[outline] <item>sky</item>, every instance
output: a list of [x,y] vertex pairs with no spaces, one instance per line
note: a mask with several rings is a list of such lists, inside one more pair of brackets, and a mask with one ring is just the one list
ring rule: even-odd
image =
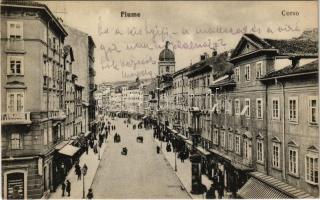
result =
[[[133,1],[122,2],[118,1],[51,1],[43,2],[48,5],[55,15],[61,17],[64,23],[91,35],[96,45],[95,54],[96,83],[109,82],[125,80],[134,80],[138,75],[141,79],[156,77],[158,70],[158,60],[159,54],[164,47],[166,41],[170,42],[169,48],[175,53],[176,71],[200,60],[200,55],[206,52],[211,55],[214,48],[219,53],[235,48],[243,33],[254,33],[261,38],[288,39],[299,36],[304,30],[317,27],[318,23],[317,6],[317,1],[279,1],[216,1],[167,1],[163,2]],[[121,17],[121,11],[129,13],[140,13],[140,17]],[[282,16],[285,13],[291,13],[291,15]]]

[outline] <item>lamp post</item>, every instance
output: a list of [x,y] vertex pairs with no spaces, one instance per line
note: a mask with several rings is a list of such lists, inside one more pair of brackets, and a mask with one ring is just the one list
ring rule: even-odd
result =
[[175,148],[175,171],[177,171],[177,161],[176,158],[177,160],[177,156],[176,153],[177,155],[177,150]]
[[87,168],[85,164],[82,168],[83,180],[83,199],[85,199],[85,176],[87,172]]

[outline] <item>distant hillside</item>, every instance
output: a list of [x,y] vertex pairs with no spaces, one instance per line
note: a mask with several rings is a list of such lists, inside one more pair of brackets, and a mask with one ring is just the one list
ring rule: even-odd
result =
[[316,28],[312,28],[314,29],[308,29],[303,32],[299,37],[293,39],[304,40],[318,41],[318,29]]
[[[115,86],[126,85],[134,83],[136,80],[125,80],[127,81],[122,81],[108,82],[104,82],[98,85],[111,85]],[[150,78],[146,79],[142,79],[139,81],[144,82],[151,82],[152,79]]]

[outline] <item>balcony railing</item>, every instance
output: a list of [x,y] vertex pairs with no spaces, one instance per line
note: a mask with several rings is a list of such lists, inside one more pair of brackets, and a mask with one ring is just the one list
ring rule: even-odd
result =
[[30,116],[30,112],[19,112],[17,113],[2,113],[1,118],[1,124],[31,124]]
[[7,42],[6,49],[7,51],[14,52],[23,52],[25,51],[24,44],[24,40],[17,40],[9,39]]
[[50,111],[48,114],[50,115],[47,117],[54,119],[65,119],[66,117],[66,115],[64,111],[58,110],[60,111]]

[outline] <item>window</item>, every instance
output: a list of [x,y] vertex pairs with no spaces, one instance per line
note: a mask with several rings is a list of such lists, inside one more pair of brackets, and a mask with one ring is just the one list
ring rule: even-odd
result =
[[12,133],[11,136],[11,149],[22,149],[22,142],[20,137],[21,137],[19,133]]
[[228,114],[232,115],[232,100],[228,99],[230,100],[226,100],[225,103],[225,112]]
[[289,160],[289,173],[294,175],[298,175],[298,150],[296,148],[290,147],[289,148],[289,156],[288,154]]
[[309,153],[306,155],[305,170],[306,176],[306,181],[309,183],[314,184],[318,184],[318,158],[317,154]]
[[263,117],[263,111],[262,98],[257,98],[256,103],[256,108],[257,106],[256,111],[256,116],[258,119],[262,119]]
[[298,122],[298,98],[296,97],[289,97],[289,121],[296,122]]
[[257,62],[256,65],[256,77],[257,79],[262,77],[263,72],[262,69],[262,62]]
[[23,57],[21,56],[8,56],[7,65],[8,66],[7,69],[7,75],[23,75],[23,70],[24,72],[23,65]]
[[279,103],[279,99],[274,98],[273,100],[272,98],[272,119],[280,119],[280,114]]
[[225,131],[221,131],[221,145],[222,147],[226,147],[226,136]]
[[219,138],[219,134],[217,129],[214,129],[213,139],[213,143],[217,145],[218,145]]
[[234,134],[230,133],[228,135],[228,148],[231,152],[233,149],[233,135]]
[[22,22],[18,22],[8,21],[7,24],[8,38],[13,39],[22,39],[23,37],[23,24]]
[[272,156],[272,166],[276,168],[280,168],[280,144],[278,143],[273,143]]
[[237,99],[235,101],[235,115],[240,115],[240,101],[241,100]]
[[166,66],[166,72],[169,72],[169,66]]
[[245,99],[245,107],[247,107],[245,112],[245,116],[248,117],[250,117],[250,99]]
[[24,93],[21,91],[9,91],[7,94],[7,112],[24,112]]
[[246,81],[250,81],[250,65],[248,64],[249,65],[245,65],[245,79]]
[[317,124],[318,122],[318,112],[317,97],[310,97],[309,100],[309,123],[312,124]]
[[52,141],[52,127],[49,127],[48,134],[48,142],[51,143]]
[[257,140],[257,161],[263,163],[264,161],[264,151],[263,140]]
[[236,68],[235,69],[235,78],[236,82],[240,82],[240,68],[238,67]]
[[42,130],[43,134],[43,144],[46,145],[47,145],[48,141],[48,133],[46,128]]
[[237,135],[235,137],[235,152],[238,154],[240,154],[241,150],[240,152],[240,137],[241,136]]
[[244,158],[247,160],[251,160],[251,141],[248,139],[244,139],[244,145],[243,143],[244,147]]

